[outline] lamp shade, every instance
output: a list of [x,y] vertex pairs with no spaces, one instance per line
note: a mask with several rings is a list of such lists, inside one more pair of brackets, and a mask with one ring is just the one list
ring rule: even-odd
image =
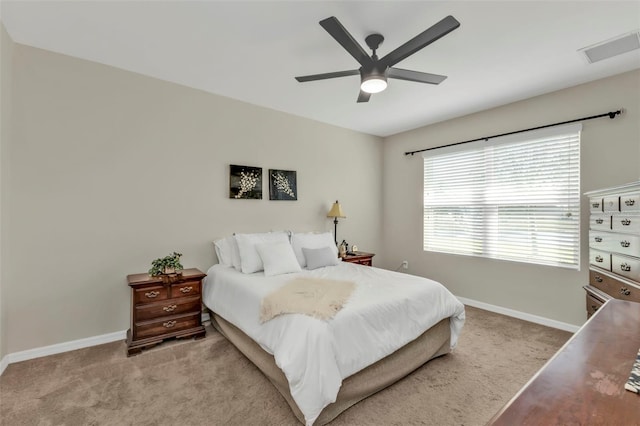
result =
[[346,218],[346,217],[343,212],[341,206],[337,200],[336,201],[332,206],[330,210],[327,215],[327,217],[334,218]]

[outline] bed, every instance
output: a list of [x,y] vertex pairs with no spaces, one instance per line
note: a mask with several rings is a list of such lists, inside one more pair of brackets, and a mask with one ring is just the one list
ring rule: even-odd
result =
[[[216,264],[208,270],[203,289],[203,302],[211,312],[212,324],[267,376],[291,407],[298,420],[307,425],[324,425],[350,406],[404,377],[431,359],[445,354],[455,347],[465,317],[464,306],[441,284],[425,278],[344,262],[311,269],[301,268],[292,273],[268,274],[267,270],[245,273],[227,264]],[[260,310],[263,298],[299,277],[326,280],[347,280],[355,284],[353,291],[344,305],[331,319],[323,320],[297,313],[282,315],[261,323]]]

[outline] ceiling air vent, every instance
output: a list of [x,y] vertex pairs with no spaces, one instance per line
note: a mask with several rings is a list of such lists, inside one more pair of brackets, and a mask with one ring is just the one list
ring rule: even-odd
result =
[[638,31],[634,31],[594,45],[580,49],[578,50],[584,53],[589,63],[593,63],[619,55],[636,49],[640,49],[640,34]]

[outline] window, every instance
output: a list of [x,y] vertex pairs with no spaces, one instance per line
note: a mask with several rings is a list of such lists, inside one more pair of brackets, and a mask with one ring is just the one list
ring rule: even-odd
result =
[[579,269],[580,168],[580,137],[581,125],[577,124],[534,131],[488,140],[424,152],[424,250],[573,268]]

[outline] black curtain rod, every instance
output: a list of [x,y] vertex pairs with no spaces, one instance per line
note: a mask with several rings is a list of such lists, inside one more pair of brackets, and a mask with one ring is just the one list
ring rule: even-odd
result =
[[592,116],[580,118],[572,120],[550,124],[527,129],[520,130],[491,136],[483,137],[471,140],[449,144],[441,146],[405,152],[405,155],[413,155],[417,153],[448,147],[484,140],[487,141],[490,139],[524,132],[546,128],[556,126],[577,122],[600,118],[608,116],[610,119],[614,119],[618,115],[622,114],[622,109],[619,110]]

